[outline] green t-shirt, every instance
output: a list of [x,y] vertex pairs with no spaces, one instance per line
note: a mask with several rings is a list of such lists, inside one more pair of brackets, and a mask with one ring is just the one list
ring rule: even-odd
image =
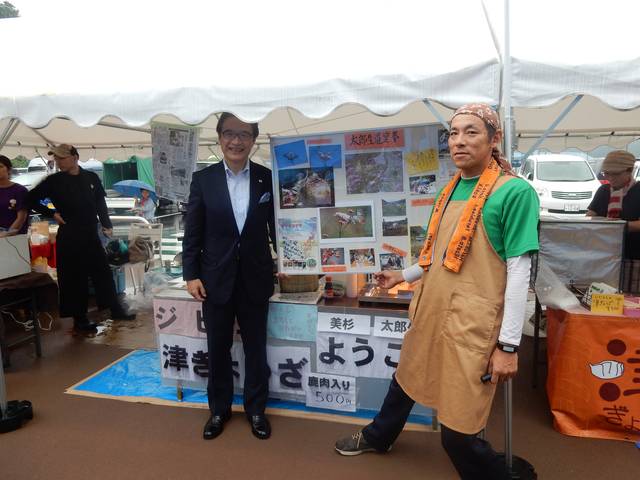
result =
[[[538,196],[532,187],[524,180],[518,177],[514,177],[489,196],[483,207],[482,218],[483,224],[489,240],[497,254],[504,260],[522,255],[539,249],[538,238],[539,204]],[[461,179],[452,194],[451,201],[467,201],[480,178],[476,177],[471,179]]]

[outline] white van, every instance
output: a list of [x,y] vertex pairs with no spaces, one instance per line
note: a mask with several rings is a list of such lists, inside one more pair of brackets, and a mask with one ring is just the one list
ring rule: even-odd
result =
[[588,206],[591,202],[595,193],[601,184],[586,160],[574,155],[550,154],[546,155],[531,155],[523,163],[520,170],[520,176],[527,180],[534,188],[539,195],[541,214],[566,215],[576,216],[586,214]]
[[30,160],[28,166],[28,172],[42,172],[49,173],[49,163],[43,157],[37,157]]

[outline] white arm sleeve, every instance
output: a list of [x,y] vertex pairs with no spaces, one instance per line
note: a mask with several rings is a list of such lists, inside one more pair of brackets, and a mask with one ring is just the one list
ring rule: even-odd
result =
[[402,271],[402,275],[405,281],[411,283],[416,281],[423,277],[424,269],[417,263],[407,268]]
[[499,341],[511,345],[518,346],[520,343],[524,321],[529,283],[531,260],[529,254],[507,259],[507,278],[504,299],[504,309],[503,320],[499,336]]

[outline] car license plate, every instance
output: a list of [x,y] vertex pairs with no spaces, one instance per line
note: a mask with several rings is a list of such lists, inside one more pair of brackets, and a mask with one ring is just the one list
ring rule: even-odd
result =
[[580,204],[565,204],[564,207],[564,211],[567,212],[577,212],[580,210],[579,205]]

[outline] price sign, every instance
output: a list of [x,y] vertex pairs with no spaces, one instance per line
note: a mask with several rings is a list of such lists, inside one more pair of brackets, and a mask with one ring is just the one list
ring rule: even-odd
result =
[[621,294],[601,294],[593,293],[591,297],[591,312],[598,313],[616,315],[623,315],[624,301],[624,296]]
[[356,378],[353,377],[311,373],[307,378],[306,387],[306,405],[312,407],[342,411],[351,412],[356,412]]

